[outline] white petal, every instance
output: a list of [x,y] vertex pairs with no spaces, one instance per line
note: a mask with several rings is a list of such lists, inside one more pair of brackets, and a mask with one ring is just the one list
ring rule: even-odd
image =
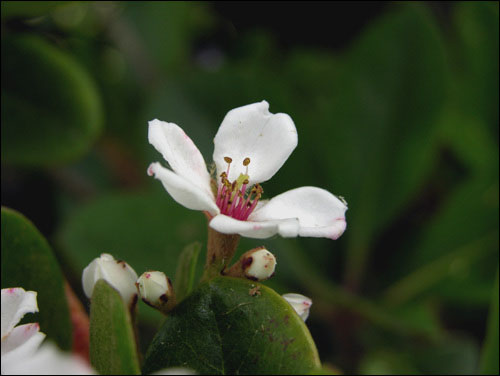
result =
[[201,153],[194,143],[178,125],[162,121],[156,119],[149,122],[148,138],[150,143],[161,153],[174,172],[198,187],[206,193],[211,195],[210,178],[205,162]]
[[151,164],[148,169],[148,174],[161,181],[164,187],[175,201],[189,209],[196,210],[207,211],[212,214],[216,214],[220,211],[215,202],[215,200],[212,194],[207,193],[184,178],[168,169],[166,169],[157,162]]
[[155,372],[150,375],[196,375],[198,374],[194,371],[188,368],[180,367],[174,367],[170,368],[166,368]]
[[312,304],[312,300],[304,295],[293,293],[288,293],[281,296],[294,308],[294,309],[301,318],[305,322],[309,315],[309,311]]
[[22,288],[9,288],[1,290],[1,335],[2,341],[5,336],[11,332],[14,327],[26,313],[38,312],[37,300],[36,299],[37,293],[33,291],[26,291]]
[[17,326],[2,340],[1,349],[2,363],[10,359],[23,360],[33,354],[38,348],[45,337],[44,333],[39,332],[39,323],[32,323],[23,325]]
[[118,291],[126,303],[130,304],[134,299],[137,294],[135,283],[137,279],[137,273],[126,262],[119,260],[115,260],[112,255],[104,253],[100,257],[95,259],[83,270],[82,277],[82,283],[84,291],[87,297],[91,298],[94,287],[98,280],[103,279]]
[[249,180],[251,184],[267,181],[279,170],[297,145],[298,139],[296,128],[289,115],[281,113],[273,114],[268,111],[269,104],[265,101],[233,109],[227,113],[214,139],[215,147],[213,157],[217,167],[218,175],[227,170],[227,164],[223,157],[230,157],[232,161],[228,179],[233,182],[241,173],[245,173],[246,168],[242,165],[245,158],[250,158],[248,169]]
[[278,233],[285,237],[295,237],[298,233],[298,222],[295,218],[276,221],[264,221],[260,222],[244,221],[238,220],[225,215],[219,214],[210,221],[210,227],[221,233],[228,234],[239,234],[246,237],[259,239],[268,238]]
[[315,187],[301,187],[283,193],[271,199],[267,204],[256,210],[249,216],[249,220],[257,222],[262,221],[279,220],[291,218],[297,218],[299,222],[299,228],[298,235],[306,237],[325,237],[333,239],[337,239],[344,231],[346,227],[345,214],[347,207],[345,203],[329,192],[323,189]]
[[97,373],[82,359],[76,356],[61,351],[54,345],[50,343],[46,343],[32,356],[17,362],[9,362],[5,364],[2,357],[2,374],[25,375],[86,375],[92,375]]

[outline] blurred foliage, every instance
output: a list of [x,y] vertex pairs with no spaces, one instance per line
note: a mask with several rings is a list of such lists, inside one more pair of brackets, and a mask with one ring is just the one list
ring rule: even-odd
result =
[[[256,22],[249,28],[232,22],[219,4],[188,2],[2,2],[2,205],[15,201],[3,189],[25,183],[22,176],[41,173],[53,182],[55,228],[47,235],[64,263],[64,273],[78,291],[82,268],[103,251],[124,259],[139,273],[154,268],[174,277],[182,250],[194,241],[202,241],[201,260],[207,240],[204,215],[187,210],[174,202],[155,180],[146,178],[147,164],[162,158],[147,141],[147,121],[156,118],[177,123],[193,139],[210,165],[214,134],[229,109],[266,99],[272,112],[289,113],[298,128],[299,146],[275,177],[263,186],[267,198],[300,185],[316,185],[345,197],[349,204],[347,232],[336,242],[324,239],[241,239],[239,253],[264,243],[279,258],[276,276],[266,283],[280,293],[299,292],[310,296],[314,303],[308,323],[322,360],[348,373],[499,373],[490,366],[498,363],[498,314],[487,313],[498,311],[498,301],[499,197],[499,60],[499,11],[497,2],[389,3],[354,35],[328,36],[345,40],[342,49],[318,47],[314,25],[303,27],[309,42],[284,47],[275,25]],[[141,342],[146,348],[162,318],[153,310],[140,305],[139,323],[145,328]],[[272,11],[276,5],[245,5],[241,11]],[[46,194],[35,186],[22,192],[44,200]],[[288,15],[302,21],[299,4]],[[200,276],[202,261],[198,263],[189,273]],[[328,8],[336,12],[349,5],[341,3]],[[2,251],[2,275],[9,274]]]

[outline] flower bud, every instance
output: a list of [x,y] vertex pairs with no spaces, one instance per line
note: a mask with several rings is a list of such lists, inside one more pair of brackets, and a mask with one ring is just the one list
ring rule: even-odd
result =
[[312,300],[304,295],[293,293],[288,293],[281,296],[294,308],[297,313],[303,320],[305,322],[309,315],[309,309],[312,304]]
[[237,263],[224,273],[226,275],[238,277],[244,277],[256,281],[260,281],[268,279],[274,274],[276,264],[276,260],[275,256],[263,247],[258,247],[243,254]]
[[163,272],[157,271],[149,271],[144,273],[137,279],[136,286],[142,300],[147,304],[165,313],[175,306],[175,296],[172,284],[170,280]]
[[82,278],[83,289],[87,297],[91,298],[94,287],[98,280],[103,279],[119,292],[127,305],[134,305],[136,300],[137,294],[135,283],[137,276],[136,272],[125,262],[121,260],[115,260],[111,254],[103,253],[100,257],[93,260],[83,271]]

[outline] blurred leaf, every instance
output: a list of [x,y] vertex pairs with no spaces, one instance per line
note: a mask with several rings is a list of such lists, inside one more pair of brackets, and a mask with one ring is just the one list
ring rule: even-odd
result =
[[460,38],[458,56],[453,60],[457,67],[458,86],[453,93],[458,97],[460,110],[470,117],[478,118],[487,125],[497,141],[499,129],[499,8],[498,2],[480,2],[461,2],[456,5],[454,17],[455,26]]
[[185,247],[179,256],[174,282],[176,298],[179,303],[181,301],[190,294],[194,287],[195,279],[196,267],[198,259],[202,246],[200,242],[196,242]]
[[397,347],[387,348],[371,345],[372,351],[367,354],[361,362],[360,366],[359,373],[364,374],[393,374],[397,375],[404,374],[474,374],[478,356],[478,347],[470,338],[466,337],[451,336],[438,342],[421,344],[408,342],[403,343]]
[[[315,345],[304,323],[289,304],[272,290],[260,284],[241,279],[218,277],[204,284],[178,306],[167,318],[164,325],[153,341],[146,355],[143,370],[146,374],[168,367],[182,366],[191,368],[202,374],[304,374],[319,368],[320,364]],[[260,294],[252,294],[250,290],[259,287]]]
[[368,375],[406,375],[410,374],[414,375],[419,373],[418,372],[411,363],[411,361],[408,354],[400,351],[394,351],[387,349],[380,349],[368,353],[362,360],[358,370],[359,374]]
[[[80,275],[83,268],[102,252],[111,253],[115,258],[124,260],[135,269],[139,275],[146,270],[160,270],[170,277],[176,274],[176,263],[183,248],[195,239],[206,239],[206,220],[201,213],[189,210],[174,201],[159,183],[155,190],[149,193],[135,193],[108,195],[86,204],[77,209],[60,230],[59,239],[61,246],[75,264],[76,269]],[[147,308],[144,312],[150,320],[156,320],[163,318],[157,311]]]
[[34,318],[30,317],[30,322],[39,322],[40,330],[46,334],[48,338],[53,340],[63,349],[67,350],[71,348],[72,342],[72,330],[68,305],[64,289],[64,279],[56,259],[49,245],[45,239],[28,219],[16,211],[2,207],[1,212],[1,280],[2,288],[19,287],[37,292],[37,299],[39,311]]
[[140,374],[139,362],[137,356],[137,352],[133,328],[128,308],[125,305],[119,293],[103,280],[99,280],[96,284],[92,296],[90,310],[90,358],[92,366],[101,374],[117,374]]
[[1,18],[4,19],[16,17],[26,18],[42,16],[50,12],[57,7],[70,3],[69,1],[1,1]]
[[318,138],[317,148],[323,151],[330,176],[337,184],[335,192],[344,196],[349,204],[348,218],[349,228],[346,233],[350,242],[347,254],[347,279],[355,285],[364,269],[370,247],[375,236],[417,191],[432,166],[435,144],[432,130],[444,100],[446,77],[442,42],[424,7],[411,5],[390,13],[367,28],[346,56],[334,88],[334,96],[330,103],[324,103],[324,111],[329,114],[332,126]]
[[499,374],[499,274],[497,269],[497,274],[492,296],[485,342],[484,342],[481,356],[480,369],[480,374],[492,374],[496,375]]
[[99,96],[90,78],[73,59],[64,52],[38,37],[25,35],[2,39],[2,124],[1,131],[2,161],[14,164],[43,165],[65,162],[77,158],[88,150],[99,133],[102,122],[102,111]]
[[192,40],[200,30],[204,28],[210,20],[206,12],[206,4],[195,2],[165,2],[143,1],[133,1],[124,3],[124,15],[133,27],[133,31],[139,38],[141,51],[153,64],[158,63],[166,75],[170,74],[174,68],[178,68],[187,62],[188,57],[192,52],[189,48],[192,44]]
[[[399,265],[403,277],[386,292],[386,301],[391,304],[403,303],[425,292],[430,294],[444,296],[460,301],[468,305],[474,302],[483,304],[489,300],[491,285],[498,261],[498,230],[499,223],[498,204],[498,183],[486,183],[484,179],[475,179],[462,184],[450,195],[419,237],[413,252],[401,257]],[[492,257],[497,261],[492,264]]]
[[474,374],[477,369],[479,350],[477,343],[468,337],[463,336],[451,336],[440,342],[434,345],[420,347],[411,351],[413,355],[414,361],[419,371],[424,374],[460,374],[467,375]]

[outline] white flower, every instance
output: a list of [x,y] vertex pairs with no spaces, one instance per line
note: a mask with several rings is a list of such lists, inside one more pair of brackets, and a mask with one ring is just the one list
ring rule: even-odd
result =
[[89,367],[85,361],[75,356],[63,353],[55,345],[47,343],[39,347],[45,337],[45,333],[39,332],[39,323],[34,323],[16,326],[24,315],[31,312],[38,312],[36,297],[37,293],[33,291],[26,291],[20,288],[1,289],[1,374],[43,374],[47,375],[72,374],[94,374],[93,370]]
[[135,283],[137,279],[137,274],[127,263],[121,260],[115,260],[113,256],[104,252],[100,257],[95,259],[83,270],[82,277],[83,290],[88,298],[92,297],[94,287],[98,280],[103,279],[107,282],[119,292],[126,303],[129,305],[135,302],[137,294]]
[[294,308],[297,313],[303,320],[305,322],[309,315],[309,311],[312,304],[312,300],[304,295],[293,293],[288,293],[281,296]]
[[214,139],[215,147],[213,157],[220,179],[217,184],[217,193],[211,190],[211,179],[202,155],[191,139],[176,124],[155,120],[149,122],[149,141],[163,156],[170,166],[171,170],[164,167],[158,162],[150,164],[148,174],[160,180],[171,196],[179,203],[190,209],[205,211],[211,216],[210,227],[222,234],[238,234],[252,238],[266,238],[278,233],[286,238],[299,236],[337,238],[343,233],[346,227],[345,214],[347,207],[345,203],[324,189],[313,187],[302,187],[285,192],[267,201],[260,201],[262,189],[259,183],[269,180],[281,167],[297,145],[298,140],[296,128],[291,118],[284,113],[272,114],[268,111],[269,104],[265,101],[230,110],[224,119]]

